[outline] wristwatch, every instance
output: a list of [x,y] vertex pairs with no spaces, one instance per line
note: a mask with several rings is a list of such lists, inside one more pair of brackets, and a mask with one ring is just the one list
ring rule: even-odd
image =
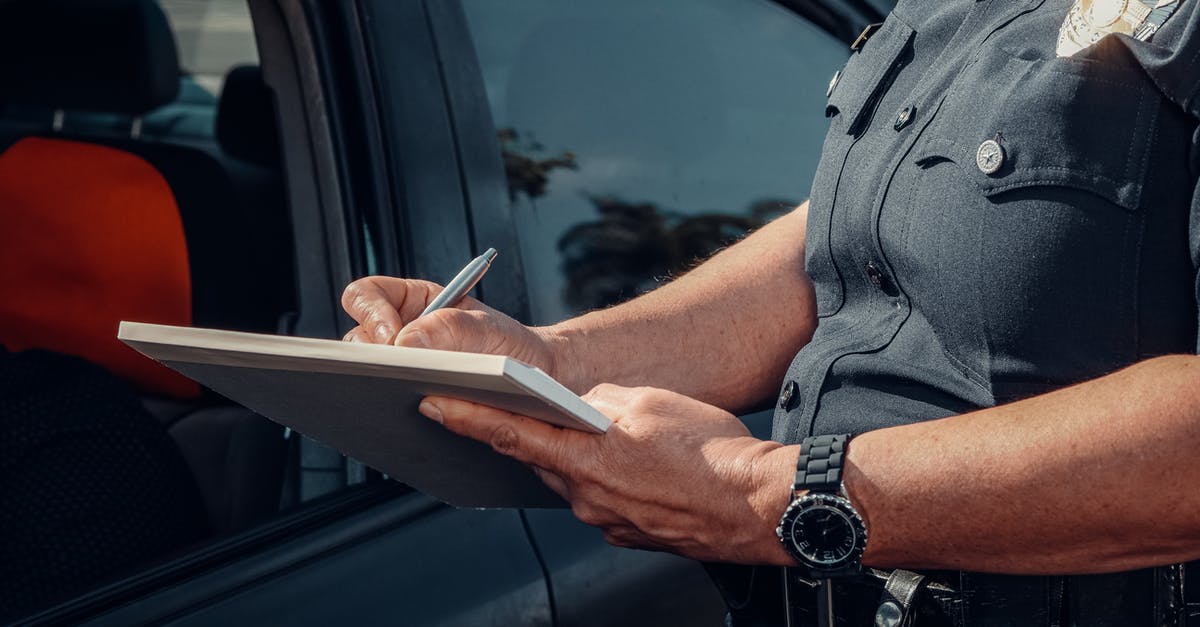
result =
[[817,580],[854,575],[861,572],[861,559],[866,547],[867,531],[863,519],[846,497],[842,483],[842,468],[849,435],[808,437],[802,441],[791,503],[783,515],[776,532],[784,548],[797,562],[804,575]]

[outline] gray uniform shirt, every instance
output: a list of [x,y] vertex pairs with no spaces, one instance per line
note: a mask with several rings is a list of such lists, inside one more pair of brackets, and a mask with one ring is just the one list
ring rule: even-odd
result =
[[815,284],[819,324],[813,340],[798,353],[782,385],[774,437],[792,443],[809,434],[853,433],[956,414],[1052,390],[1156,355],[1196,351],[1197,309],[1196,269],[1200,245],[1196,128],[1200,107],[1200,0],[1186,0],[1149,43],[1113,35],[1067,59],[1056,56],[1056,39],[1073,0],[901,0],[881,28],[854,54],[831,89],[826,112],[831,124],[811,195],[805,265]]
[[[884,24],[851,58],[832,86],[826,111],[831,123],[811,195],[805,266],[815,285],[819,324],[814,337],[795,357],[780,390],[773,437],[793,443],[810,434],[854,433],[953,415],[1049,391],[1158,355],[1197,351],[1197,267],[1200,260],[1200,134],[1200,0],[1186,0],[1149,43],[1112,35],[1066,59],[1056,55],[1058,35],[1073,0],[901,0]],[[1064,578],[948,574],[961,599],[949,603],[953,625],[1053,625],[1063,618],[1076,625],[1159,625],[1152,606],[1171,593],[1160,572]],[[719,576],[737,625],[776,624],[769,571],[729,571],[736,577]],[[858,593],[848,581],[842,607],[858,608],[845,624],[870,619],[877,590]]]

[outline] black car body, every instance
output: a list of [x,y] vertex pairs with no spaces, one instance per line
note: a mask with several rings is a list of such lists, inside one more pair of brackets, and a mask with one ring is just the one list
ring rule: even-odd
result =
[[[434,0],[249,0],[249,13],[263,78],[271,93],[279,156],[263,175],[278,175],[287,215],[260,231],[282,239],[293,289],[269,321],[277,332],[337,339],[353,324],[338,307],[341,288],[360,275],[381,274],[445,280],[482,249],[495,246],[502,254],[476,293],[486,302],[522,321],[541,324],[578,310],[611,304],[648,288],[805,198],[825,128],[822,112],[826,82],[850,52],[846,45],[868,21],[879,21],[887,3],[786,0],[579,3]],[[143,624],[720,625],[724,607],[701,566],[675,556],[614,548],[565,510],[467,511],[448,507],[294,435],[283,453],[258,457],[240,472],[259,477],[281,473],[277,513],[237,522],[204,542],[110,578],[90,591],[21,620],[33,623]],[[217,104],[186,89],[177,102],[140,120],[137,142],[195,148],[212,156],[236,178],[247,168],[206,130]],[[128,131],[129,120],[67,111],[74,137],[105,139]],[[10,134],[33,114],[8,108],[0,120]],[[765,414],[747,418],[760,436],[770,431]],[[218,224],[213,232],[250,228],[243,224]],[[196,324],[238,327],[217,317]],[[247,296],[221,294],[228,308]],[[255,271],[244,259],[232,273]]]

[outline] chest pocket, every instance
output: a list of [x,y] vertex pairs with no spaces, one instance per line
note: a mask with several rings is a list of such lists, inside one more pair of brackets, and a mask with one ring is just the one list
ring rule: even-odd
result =
[[847,134],[858,136],[864,131],[879,99],[890,85],[895,74],[905,62],[905,54],[914,34],[913,28],[894,14],[862,46],[849,60],[831,90],[826,110],[826,117],[840,117],[840,129]]
[[1068,59],[1029,60],[998,53],[972,64],[958,82],[975,87],[955,90],[945,100],[915,157],[919,165],[942,159],[955,162],[975,185],[987,196],[1031,186],[1060,186],[1089,191],[1127,210],[1139,209],[1153,135],[1158,101],[1144,82],[1121,68],[1107,67],[1099,62]]
[[986,386],[1004,378],[1069,382],[1130,362],[1136,355],[1137,278],[1144,210],[1143,199],[1161,99],[1141,73],[1115,62],[1023,58],[992,49],[963,69],[914,148],[915,166],[924,170],[913,192],[912,223],[905,242],[924,284],[914,286],[916,297],[953,360]]
[[816,285],[817,314],[823,317],[836,313],[843,301],[842,279],[832,256],[830,237],[831,213],[835,202],[839,180],[849,149],[868,127],[880,99],[888,90],[896,74],[904,64],[914,35],[913,28],[893,13],[879,29],[850,59],[831,84],[825,115],[831,119],[820,162],[814,178],[810,201],[806,248],[806,269]]

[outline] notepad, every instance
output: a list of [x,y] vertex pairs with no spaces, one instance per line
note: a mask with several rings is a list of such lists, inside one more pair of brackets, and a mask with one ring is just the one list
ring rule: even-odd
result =
[[488,508],[565,507],[565,502],[543,485],[526,466],[494,452],[489,446],[452,433],[416,412],[420,399],[428,395],[450,396],[505,409],[562,427],[600,434],[608,428],[610,420],[541,370],[509,357],[128,322],[121,322],[118,338],[142,353],[250,409],[415,488],[454,506]]

